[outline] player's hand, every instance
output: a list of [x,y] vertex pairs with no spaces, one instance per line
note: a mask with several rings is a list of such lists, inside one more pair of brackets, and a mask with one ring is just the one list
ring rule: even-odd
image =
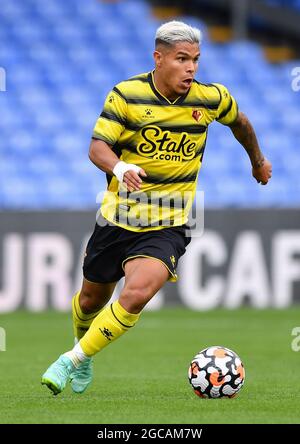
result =
[[120,183],[125,183],[127,189],[131,192],[140,190],[142,182],[141,175],[143,178],[147,176],[146,172],[140,167],[136,165],[132,164],[128,164],[120,160],[114,167],[113,172],[117,178]]
[[262,165],[255,167],[252,168],[252,173],[253,177],[257,180],[257,182],[263,185],[267,184],[272,175],[272,165],[265,157],[262,162]]
[[145,177],[148,175],[145,172],[141,167],[138,173],[133,170],[129,170],[125,173],[123,177],[123,181],[126,185],[128,190],[131,192],[140,190],[141,184],[142,184],[142,180],[140,176]]

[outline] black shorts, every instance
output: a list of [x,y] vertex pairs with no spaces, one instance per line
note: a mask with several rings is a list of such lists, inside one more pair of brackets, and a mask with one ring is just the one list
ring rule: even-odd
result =
[[83,274],[86,279],[92,282],[99,283],[106,283],[115,282],[121,279],[124,275],[124,265],[127,260],[139,257],[146,257],[158,259],[166,266],[170,273],[169,280],[173,282],[177,280],[176,268],[179,258],[185,253],[185,249],[190,241],[189,231],[187,226],[173,227],[143,232],[135,232],[124,229],[116,225],[107,223],[104,227],[97,223],[90,239],[89,238],[83,265]]

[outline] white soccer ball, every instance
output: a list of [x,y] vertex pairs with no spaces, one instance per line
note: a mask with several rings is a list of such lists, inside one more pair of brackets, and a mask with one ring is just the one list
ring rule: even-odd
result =
[[219,398],[224,397],[233,398],[241,389],[244,383],[245,377],[245,370],[242,362],[238,355],[233,351],[227,348],[220,346],[211,346],[199,352],[193,359],[189,366],[188,373],[189,381],[196,395],[202,398]]

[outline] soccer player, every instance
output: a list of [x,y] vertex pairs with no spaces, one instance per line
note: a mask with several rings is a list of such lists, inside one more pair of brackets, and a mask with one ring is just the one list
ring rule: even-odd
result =
[[[208,125],[215,120],[230,127],[232,133],[248,153],[252,166],[252,174],[259,183],[266,185],[271,176],[271,165],[261,152],[253,129],[247,117],[238,108],[237,103],[225,86],[218,84],[202,84],[195,80],[200,52],[201,31],[181,22],[171,21],[159,27],[156,34],[154,57],[155,69],[151,72],[139,75],[117,84],[108,95],[102,112],[95,126],[89,153],[90,160],[101,170],[107,173],[108,185],[94,231],[88,243],[83,266],[83,282],[81,290],[74,295],[72,302],[73,321],[76,344],[73,349],[62,354],[47,370],[42,377],[42,381],[55,395],[61,392],[69,381],[74,392],[82,394],[92,380],[92,362],[93,356],[133,327],[137,322],[144,307],[167,281],[177,281],[176,266],[191,239],[185,227],[196,189],[197,179],[205,147]],[[125,274],[125,283],[118,300],[108,305],[116,284]],[[169,205],[164,204],[164,197],[169,197]],[[178,205],[178,194],[184,198]]]

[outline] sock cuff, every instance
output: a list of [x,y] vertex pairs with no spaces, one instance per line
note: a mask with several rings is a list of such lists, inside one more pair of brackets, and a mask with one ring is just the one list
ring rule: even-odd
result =
[[121,305],[117,299],[116,301],[112,303],[110,307],[113,315],[116,319],[123,327],[128,328],[133,327],[138,320],[140,316],[140,313],[136,314],[130,313],[125,310]]
[[90,321],[94,319],[98,314],[100,310],[96,312],[87,314],[83,313],[80,307],[79,300],[80,291],[73,296],[72,301],[72,309],[74,317],[79,321]]

